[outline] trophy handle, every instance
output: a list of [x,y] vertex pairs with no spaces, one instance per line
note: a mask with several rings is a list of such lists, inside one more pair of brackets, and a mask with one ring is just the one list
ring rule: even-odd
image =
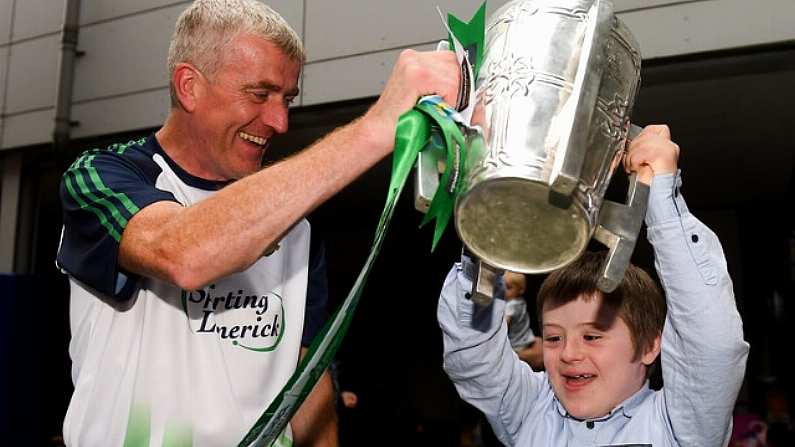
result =
[[471,300],[479,305],[486,306],[490,304],[494,297],[494,291],[499,270],[480,259],[476,259],[475,276],[472,283]]
[[580,179],[586,151],[582,150],[587,147],[588,131],[596,104],[604,66],[603,55],[603,47],[606,41],[603,37],[609,35],[612,26],[613,8],[611,2],[596,0],[588,12],[589,20],[583,40],[583,45],[572,92],[567,105],[568,113],[564,112],[562,116],[569,114],[571,125],[563,134],[558,147],[564,150],[560,153],[556,154],[550,186],[550,203],[565,209]]
[[495,293],[495,287],[497,283],[498,277],[503,271],[485,262],[472,253],[465,244],[462,246],[461,263],[466,276],[472,279],[471,291],[467,295],[467,299],[481,306],[488,306],[493,300]]
[[[597,287],[604,292],[612,292],[622,280],[631,258],[647,209],[649,193],[649,186],[639,182],[636,172],[629,175],[629,187],[626,204],[622,204],[605,200],[602,205],[599,217],[599,225],[594,234],[594,238],[606,245],[609,249],[608,256],[604,263]],[[636,138],[643,129],[631,123],[629,131],[629,140]]]
[[440,148],[431,146],[419,152],[415,167],[414,202],[415,209],[424,214],[428,211],[433,198],[439,186],[440,175],[439,170],[439,163],[445,160],[445,154]]

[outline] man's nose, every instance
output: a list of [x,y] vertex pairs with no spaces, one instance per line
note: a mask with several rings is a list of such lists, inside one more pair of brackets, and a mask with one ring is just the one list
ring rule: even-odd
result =
[[277,134],[282,134],[287,132],[288,128],[288,106],[285,104],[274,104],[270,103],[265,105],[262,111],[262,123],[274,129]]

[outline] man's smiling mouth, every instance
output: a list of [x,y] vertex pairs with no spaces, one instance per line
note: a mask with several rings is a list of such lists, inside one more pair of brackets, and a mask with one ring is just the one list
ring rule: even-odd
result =
[[269,139],[264,137],[255,136],[239,130],[238,135],[239,137],[244,140],[252,143],[263,148],[267,146]]

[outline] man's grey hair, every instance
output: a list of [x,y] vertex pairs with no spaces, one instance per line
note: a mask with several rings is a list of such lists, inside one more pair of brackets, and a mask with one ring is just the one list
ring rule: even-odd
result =
[[234,37],[242,33],[253,34],[271,42],[286,55],[301,64],[305,61],[304,48],[297,34],[278,13],[266,5],[256,0],[197,0],[178,17],[168,54],[168,71],[172,106],[177,104],[176,93],[172,80],[176,65],[180,63],[190,63],[200,70],[205,76],[212,77],[218,68],[225,48]]

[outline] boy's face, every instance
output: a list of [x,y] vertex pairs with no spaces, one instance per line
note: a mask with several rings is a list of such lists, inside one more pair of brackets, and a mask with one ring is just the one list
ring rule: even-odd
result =
[[599,418],[606,415],[618,405],[640,389],[646,380],[646,369],[654,360],[659,352],[659,337],[652,349],[642,355],[640,359],[634,361],[634,348],[629,328],[614,309],[602,305],[601,293],[587,300],[584,296],[553,309],[545,306],[543,310],[543,352],[544,364],[556,395],[571,416],[581,419]]

